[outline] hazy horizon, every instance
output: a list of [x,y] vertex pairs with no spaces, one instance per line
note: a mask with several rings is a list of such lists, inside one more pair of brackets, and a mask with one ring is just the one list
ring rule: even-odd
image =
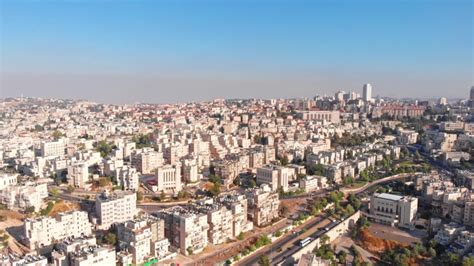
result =
[[125,1],[117,2],[97,1],[65,2],[1,1],[0,48],[0,98],[18,97],[22,94],[28,97],[83,99],[106,103],[166,103],[200,101],[218,98],[296,98],[320,95],[332,95],[339,90],[362,92],[363,83],[373,84],[373,95],[400,98],[467,98],[474,79],[473,60],[473,3],[467,0],[411,1],[276,1],[181,1]]

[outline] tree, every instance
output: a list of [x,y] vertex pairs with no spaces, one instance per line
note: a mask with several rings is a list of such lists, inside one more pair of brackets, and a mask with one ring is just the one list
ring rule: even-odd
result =
[[29,214],[36,212],[35,211],[35,207],[31,206],[29,208],[28,206],[25,210],[26,213]]
[[474,266],[474,257],[472,256],[465,256],[462,261],[462,266]]
[[58,189],[56,188],[52,188],[50,191],[51,196],[55,198],[57,198],[59,195],[60,194]]
[[74,186],[70,185],[67,187],[67,192],[69,193],[73,193],[75,189]]
[[350,215],[354,213],[355,211],[351,204],[348,204],[346,207],[346,211],[348,215]]
[[186,250],[187,251],[189,255],[193,255],[193,247],[189,246]]
[[60,131],[56,130],[52,133],[53,138],[56,140],[60,139],[63,135]]
[[105,239],[106,243],[110,245],[115,245],[117,240],[117,237],[115,233],[111,232],[110,232],[106,234]]
[[101,177],[99,180],[99,185],[100,187],[104,187],[108,185],[109,183],[109,179],[106,177]]
[[213,197],[215,197],[219,195],[221,191],[221,187],[220,183],[214,183],[213,187],[211,188],[209,192],[210,192]]
[[275,237],[280,237],[283,233],[282,234],[281,230],[277,230],[275,233]]
[[286,155],[284,156],[280,159],[280,163],[284,166],[286,166],[289,162],[289,160],[287,156]]
[[136,191],[136,195],[137,201],[142,201],[143,199],[143,193],[142,193],[138,191],[137,193]]
[[262,137],[259,135],[255,135],[254,138],[254,143],[257,144],[261,144],[262,142]]
[[252,188],[256,187],[256,183],[252,178],[249,183],[249,187]]
[[103,140],[102,140],[97,143],[96,150],[100,152],[102,158],[103,157],[107,157],[112,151],[112,147],[107,141]]
[[161,201],[165,200],[166,196],[165,192],[162,190],[160,194],[160,198],[159,196],[160,200]]
[[264,266],[270,266],[270,261],[268,257],[269,256],[264,255],[260,257],[258,261],[258,264]]
[[459,261],[459,256],[457,254],[450,252],[449,251],[446,255],[445,259],[444,257],[445,262],[449,265],[456,265]]
[[44,216],[48,215],[50,213],[54,206],[54,203],[50,201],[49,203],[48,201],[47,207],[44,209],[40,210],[40,214]]
[[243,231],[242,233],[241,231],[237,237],[238,240],[243,240],[244,238],[244,236]]
[[341,250],[338,254],[337,256],[339,263],[345,265],[346,263],[346,259],[347,255],[345,251],[343,250]]
[[324,171],[324,166],[321,164],[312,164],[308,169],[308,174],[313,175],[323,175]]
[[320,239],[320,244],[323,245],[328,244],[330,239],[329,238],[326,234],[325,234],[321,236]]
[[435,249],[432,247],[431,246],[428,250],[428,253],[431,258],[432,258],[436,257],[437,253]]

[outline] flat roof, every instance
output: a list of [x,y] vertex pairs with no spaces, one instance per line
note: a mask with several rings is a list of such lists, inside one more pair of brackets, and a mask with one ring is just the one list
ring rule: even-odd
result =
[[385,199],[395,201],[399,201],[404,197],[402,196],[397,195],[393,194],[385,193],[381,193],[377,195],[376,196],[376,197]]

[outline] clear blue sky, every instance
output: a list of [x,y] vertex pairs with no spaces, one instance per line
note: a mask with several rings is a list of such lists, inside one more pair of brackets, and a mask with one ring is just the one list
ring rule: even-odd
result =
[[373,83],[376,94],[395,96],[434,97],[466,97],[473,80],[473,2],[468,0],[398,1],[381,0],[375,1],[197,1],[1,1],[1,71],[2,75],[0,97],[14,96],[22,93],[33,96],[84,98],[107,102],[143,101],[168,102],[210,99],[216,97],[300,97],[333,92],[340,89],[360,90],[364,81]]

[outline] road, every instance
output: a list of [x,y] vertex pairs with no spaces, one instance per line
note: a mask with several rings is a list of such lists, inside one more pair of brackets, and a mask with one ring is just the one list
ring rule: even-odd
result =
[[299,227],[292,230],[292,232],[282,237],[271,244],[271,245],[267,246],[248,256],[237,263],[239,265],[253,265],[257,264],[259,258],[264,255],[272,255],[272,253],[280,248],[282,248],[289,243],[293,243],[298,241],[301,236],[295,232],[299,232],[308,230],[316,226],[324,220],[327,219],[327,216],[318,216],[308,221],[304,224]]
[[[257,265],[260,257],[264,255],[269,256],[272,266],[283,261],[301,248],[297,243],[300,239],[306,238],[306,235],[288,234],[266,247],[246,257],[237,263],[237,265]],[[352,193],[359,194],[376,185],[400,179],[405,178],[416,173],[412,173],[410,174],[400,174],[383,178],[367,184],[362,187],[353,189],[341,189],[346,194]],[[301,226],[303,227],[297,229],[298,231],[305,230],[312,232],[311,237],[316,238],[325,233],[325,231],[316,230],[321,227],[320,223],[327,219],[327,217],[314,217]],[[279,254],[278,250],[279,250],[289,243],[294,244],[291,248],[286,250]],[[330,229],[338,223],[336,222],[332,222],[325,227]]]
[[372,182],[368,183],[363,186],[359,188],[350,189],[348,188],[344,188],[339,191],[342,191],[345,195],[352,193],[357,194],[364,191],[369,188],[376,185],[396,180],[405,178],[413,175],[420,174],[422,173],[402,173],[404,174],[399,174],[391,176],[376,180]]

